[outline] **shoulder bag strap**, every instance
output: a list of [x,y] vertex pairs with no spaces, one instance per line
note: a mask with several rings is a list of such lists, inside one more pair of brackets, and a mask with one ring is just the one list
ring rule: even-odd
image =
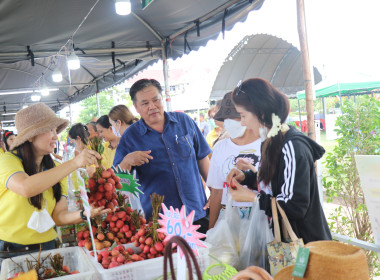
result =
[[272,216],[274,228],[274,241],[277,242],[281,242],[281,234],[279,224],[277,209],[276,204],[276,198],[274,197],[273,196],[271,201],[272,211]]
[[[287,230],[290,237],[293,242],[294,242],[299,239],[298,238],[294,232],[286,215],[284,211],[281,207],[277,201],[276,200],[277,207],[281,215],[284,222],[286,229],[283,230]],[[271,204],[273,205],[273,203]],[[273,208],[273,206],[271,207]]]

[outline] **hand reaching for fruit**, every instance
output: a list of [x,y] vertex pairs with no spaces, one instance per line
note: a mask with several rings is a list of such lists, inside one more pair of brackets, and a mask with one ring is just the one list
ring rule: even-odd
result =
[[[100,215],[106,214],[112,212],[112,209],[108,208],[106,208],[106,210],[104,206],[96,207],[92,205],[91,204],[90,212],[91,210],[91,214],[90,217],[93,218]],[[85,210],[84,214],[87,216],[87,212]]]
[[98,165],[97,160],[102,158],[100,154],[97,152],[93,150],[84,149],[80,154],[73,159],[73,161],[77,164],[78,168],[85,167],[90,165],[94,165],[98,167]]

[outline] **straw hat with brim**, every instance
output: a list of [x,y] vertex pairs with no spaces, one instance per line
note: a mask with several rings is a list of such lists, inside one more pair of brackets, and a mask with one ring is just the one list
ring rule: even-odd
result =
[[29,139],[34,137],[40,134],[47,132],[51,129],[57,128],[57,133],[59,133],[69,125],[69,121],[64,119],[58,118],[54,112],[48,106],[43,103],[37,103],[19,111],[16,115],[15,120],[16,128],[18,133],[15,139],[10,148],[12,150],[19,146],[25,142]]
[[227,92],[229,93],[225,94],[222,100],[219,111],[214,115],[214,120],[221,121],[223,122],[226,119],[231,119],[240,118],[240,114],[237,112],[235,107],[232,101],[232,94],[231,92]]
[[292,276],[294,265],[284,268],[275,275],[274,280],[288,280],[292,279],[296,280],[300,279],[317,280],[323,279],[324,280],[354,280],[369,279],[369,271],[365,252],[359,247],[335,241],[316,241],[308,243],[308,244],[304,246],[310,249],[310,254],[308,263],[304,278],[300,278]]

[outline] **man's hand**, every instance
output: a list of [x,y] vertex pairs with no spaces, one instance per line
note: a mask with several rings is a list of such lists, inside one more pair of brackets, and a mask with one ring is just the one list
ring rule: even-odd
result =
[[137,151],[130,153],[124,157],[121,167],[123,167],[124,164],[132,166],[141,166],[141,165],[149,163],[150,160],[153,160],[153,157],[150,155],[151,151],[151,150],[147,151]]

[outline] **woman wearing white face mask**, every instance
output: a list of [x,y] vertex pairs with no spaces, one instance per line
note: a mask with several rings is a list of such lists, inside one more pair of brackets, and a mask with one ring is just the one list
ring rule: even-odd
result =
[[[54,162],[50,155],[56,146],[57,135],[68,125],[68,121],[57,117],[49,107],[42,103],[38,103],[19,111],[16,115],[16,127],[19,134],[11,145],[10,150],[0,157],[0,266],[3,259],[40,250],[40,243],[43,250],[54,249],[57,235],[53,228],[54,224],[59,226],[83,222],[83,218],[86,214],[82,211],[69,212],[67,204],[67,183],[66,176],[78,168],[97,163],[97,159],[101,158],[97,152],[85,149],[75,158],[59,165]],[[89,214],[93,217],[111,211],[100,208],[92,208]]]
[[127,128],[138,120],[139,119],[135,118],[128,108],[124,105],[120,104],[113,107],[108,114],[109,120],[113,128],[113,131],[116,136],[121,137]]
[[[212,155],[206,184],[211,187],[209,225],[209,229],[214,226],[218,218],[220,211],[227,203],[227,194],[228,190],[226,186],[226,178],[231,169],[235,167],[239,161],[243,161],[249,163],[253,166],[257,166],[260,159],[260,148],[261,142],[258,134],[241,125],[240,120],[240,116],[236,110],[232,102],[231,91],[223,97],[220,109],[214,116],[215,120],[224,122],[224,127],[230,137],[222,140],[215,144]],[[242,218],[246,218],[249,214],[250,207],[253,203],[240,203],[234,202],[233,207],[239,207],[239,213]]]
[[[237,201],[259,201],[260,209],[265,211],[268,216],[272,216],[271,207],[271,201],[274,197],[286,214],[292,227],[298,238],[302,238],[305,244],[312,241],[331,239],[331,234],[320,202],[317,179],[315,172],[314,162],[322,157],[325,151],[321,146],[294,128],[288,126],[285,122],[289,113],[289,102],[287,97],[266,80],[258,78],[253,78],[245,81],[233,91],[233,99],[236,109],[240,114],[242,124],[261,134],[263,142],[261,163],[259,172],[243,172],[234,168],[228,176],[227,181],[236,187],[230,190],[233,199]],[[270,187],[272,193],[261,191],[259,195],[248,191],[240,185],[244,184],[248,185],[258,181]]]
[[112,167],[115,154],[117,146],[119,143],[120,137],[116,136],[114,132],[114,128],[109,121],[109,117],[107,115],[103,115],[97,120],[96,125],[97,130],[100,138],[103,138],[106,142],[104,151],[102,155],[103,159],[102,164],[106,169]]

